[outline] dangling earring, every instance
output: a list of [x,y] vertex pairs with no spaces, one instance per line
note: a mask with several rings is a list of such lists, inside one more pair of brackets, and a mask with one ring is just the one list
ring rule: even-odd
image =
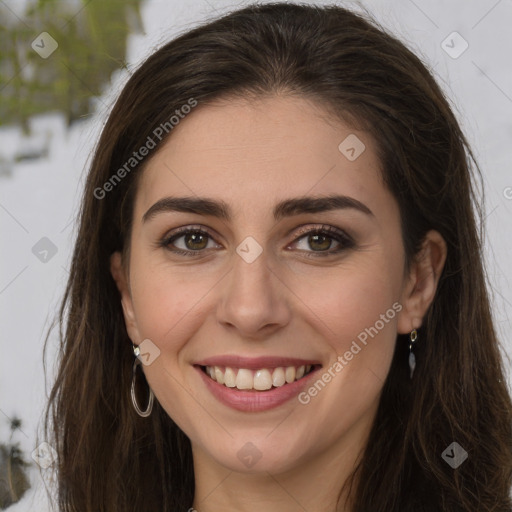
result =
[[142,410],[139,406],[137,402],[135,391],[136,374],[137,368],[141,364],[141,360],[137,357],[140,353],[139,347],[133,346],[135,358],[132,370],[131,395],[132,402],[135,409],[139,416],[143,417],[147,417],[151,414],[153,405],[154,396],[152,391],[149,386],[149,397],[148,404],[146,410]]
[[412,350],[413,346],[417,339],[417,330],[413,329],[410,334],[409,351],[409,359],[410,375],[410,379],[412,379],[415,367],[416,367],[416,360],[415,355]]

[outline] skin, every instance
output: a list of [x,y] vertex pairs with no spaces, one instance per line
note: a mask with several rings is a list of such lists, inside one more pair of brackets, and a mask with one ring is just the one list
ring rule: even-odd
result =
[[[199,106],[176,127],[167,143],[152,157],[142,175],[136,195],[129,260],[113,253],[110,268],[120,291],[127,330],[134,345],[148,338],[160,349],[160,355],[143,369],[157,400],[192,441],[196,483],[194,508],[201,512],[220,510],[287,512],[299,510],[318,511],[351,510],[344,494],[337,509],[335,500],[365,445],[391,363],[397,333],[408,333],[419,326],[432,301],[446,257],[446,244],[437,231],[428,232],[422,250],[406,274],[398,204],[383,184],[374,142],[368,134],[329,118],[320,105],[305,99],[283,95],[248,100],[232,99]],[[307,405],[295,399],[265,412],[240,412],[227,407],[210,394],[192,363],[209,356],[231,354],[253,357],[264,355],[296,357],[321,361],[324,369],[329,368],[365,328],[372,326],[397,302],[403,307]],[[336,192],[360,200],[375,214],[371,216],[350,208],[310,213],[274,220],[271,209],[281,200],[302,196],[325,196]],[[231,222],[199,214],[167,211],[143,223],[143,214],[162,197],[171,196],[201,196],[224,201],[234,210]],[[204,227],[213,236],[201,245],[201,257],[178,256],[157,243],[176,228],[191,225]],[[318,252],[339,248],[338,241],[308,243],[308,234],[298,233],[298,227],[319,228],[323,224],[339,228],[353,237],[355,246],[328,257],[315,256]],[[367,147],[355,161],[349,161],[337,148],[349,134],[355,134]],[[236,247],[248,236],[252,236],[264,251],[250,264],[237,254]],[[249,469],[236,455],[248,441],[254,444],[262,457]],[[185,236],[173,242],[181,249],[196,248]]]

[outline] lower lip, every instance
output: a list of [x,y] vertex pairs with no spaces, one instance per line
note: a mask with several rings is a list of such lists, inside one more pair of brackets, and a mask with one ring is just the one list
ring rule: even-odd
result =
[[305,388],[318,369],[314,370],[304,377],[292,383],[265,391],[243,391],[236,388],[230,388],[218,383],[212,379],[199,367],[195,366],[205,384],[212,394],[222,403],[234,409],[245,412],[258,412],[268,410],[279,406],[297,396],[303,388]]

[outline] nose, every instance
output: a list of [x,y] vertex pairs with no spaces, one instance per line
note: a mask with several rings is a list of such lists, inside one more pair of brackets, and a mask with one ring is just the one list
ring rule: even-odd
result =
[[279,277],[277,270],[270,267],[264,250],[257,259],[250,263],[245,262],[236,252],[233,257],[233,268],[223,281],[222,296],[217,309],[217,316],[220,323],[228,329],[235,330],[240,337],[257,340],[268,336],[290,323],[291,315],[289,299],[291,293]]

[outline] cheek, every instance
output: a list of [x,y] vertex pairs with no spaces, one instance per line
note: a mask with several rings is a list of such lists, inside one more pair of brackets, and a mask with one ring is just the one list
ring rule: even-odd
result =
[[[398,270],[386,264],[385,258],[378,258],[373,255],[365,261],[360,261],[356,264],[348,264],[329,270],[321,269],[309,275],[304,274],[297,276],[289,282],[289,286],[301,300],[304,315],[316,320],[317,327],[330,339],[339,339],[340,334],[346,339],[355,337],[367,327],[374,325],[379,320],[381,313],[385,315],[399,296]],[[388,316],[395,317],[393,309]]]
[[[329,278],[318,272],[317,279],[297,280],[302,282],[299,296],[307,298],[301,314],[307,316],[314,325],[315,330],[329,346],[329,359],[332,365],[336,360],[341,364],[334,373],[339,377],[333,380],[333,389],[343,390],[343,395],[348,400],[354,390],[354,395],[360,398],[365,394],[361,391],[367,387],[367,400],[372,400],[386,377],[390,367],[394,351],[398,313],[403,307],[398,303],[400,284],[400,265],[382,255],[377,258],[375,252],[364,261],[360,259],[357,265],[348,265],[332,271]],[[361,403],[350,405],[360,407]]]
[[187,342],[199,329],[204,319],[203,300],[216,281],[200,278],[193,279],[191,274],[186,275],[170,268],[168,264],[153,264],[149,257],[136,257],[132,259],[130,282],[135,317],[141,339],[150,339],[160,350],[158,357],[150,365],[143,367],[146,378],[158,401],[178,425],[186,432],[194,432],[196,428],[194,419],[204,414],[198,400],[191,399],[195,391],[188,386],[190,367],[182,362]]
[[141,337],[150,339],[162,349],[170,353],[178,351],[182,343],[192,331],[201,310],[201,302],[215,283],[214,276],[193,277],[192,273],[171,269],[169,265],[164,263],[152,264],[150,258],[134,258],[131,277],[131,289],[134,311],[137,324]]

